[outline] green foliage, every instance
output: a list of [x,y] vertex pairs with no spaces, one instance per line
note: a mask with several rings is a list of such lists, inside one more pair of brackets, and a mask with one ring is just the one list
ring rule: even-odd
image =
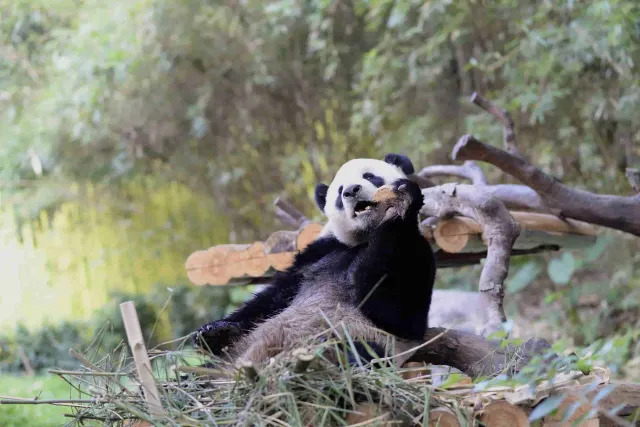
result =
[[514,274],[514,275],[507,279],[506,284],[507,293],[516,293],[522,291],[534,281],[539,274],[541,270],[537,262],[535,261],[529,261]]
[[[475,2],[356,1],[337,9],[330,2],[291,0],[205,3],[194,0],[173,3],[165,0],[114,1],[106,5],[97,1],[13,2],[0,2],[3,18],[0,34],[11,54],[2,68],[3,132],[7,143],[1,150],[0,178],[22,179],[38,187],[48,182],[63,187],[67,181],[88,180],[117,183],[139,174],[153,173],[214,194],[226,214],[235,213],[237,223],[261,227],[264,220],[255,212],[283,189],[294,201],[306,203],[317,180],[327,179],[338,164],[355,156],[379,156],[392,149],[410,153],[418,165],[444,159],[441,150],[464,132],[472,131],[487,140],[500,140],[501,127],[484,113],[460,104],[474,89],[490,95],[516,115],[519,142],[537,162],[568,181],[607,191],[620,191],[624,182],[621,171],[639,152],[618,134],[638,129],[636,112],[640,98],[637,74],[640,6],[631,0],[549,3],[536,7],[503,0],[486,5]],[[43,164],[43,174],[36,174],[31,164],[35,157]],[[19,190],[39,199],[43,197],[30,185]],[[627,153],[621,159],[612,150]]]
[[153,292],[143,295],[134,295],[123,293],[111,294],[109,303],[99,310],[88,320],[65,321],[58,323],[45,323],[40,328],[30,329],[19,323],[11,333],[0,336],[0,372],[24,372],[25,368],[19,354],[19,348],[23,351],[33,368],[38,371],[54,368],[71,369],[76,368],[79,362],[68,353],[71,348],[80,351],[111,351],[125,340],[126,335],[119,308],[120,303],[126,301],[134,301],[142,329],[149,347],[153,347],[161,343],[188,335],[205,323],[222,317],[226,311],[234,307],[226,291],[222,288],[210,286],[196,287],[177,287],[171,289],[158,285]]
[[551,279],[555,284],[563,286],[568,284],[575,270],[575,261],[573,256],[570,252],[565,252],[560,257],[552,259],[549,263],[547,271]]

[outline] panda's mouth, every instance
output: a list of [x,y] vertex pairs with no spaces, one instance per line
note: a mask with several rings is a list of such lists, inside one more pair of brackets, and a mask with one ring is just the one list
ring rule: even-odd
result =
[[355,204],[354,209],[354,217],[356,217],[364,213],[369,211],[374,205],[375,207],[375,203],[371,201],[359,201]]

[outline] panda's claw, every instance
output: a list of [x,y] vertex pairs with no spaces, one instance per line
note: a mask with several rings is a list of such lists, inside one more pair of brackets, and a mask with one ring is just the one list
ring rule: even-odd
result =
[[233,342],[241,335],[242,331],[238,323],[224,320],[220,320],[202,326],[198,330],[194,339],[194,345],[211,351],[214,354],[221,354],[222,350]]

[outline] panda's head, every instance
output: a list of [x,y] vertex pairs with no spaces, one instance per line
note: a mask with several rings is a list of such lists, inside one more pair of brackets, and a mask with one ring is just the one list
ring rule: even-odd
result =
[[403,155],[395,154],[386,154],[384,161],[375,159],[356,159],[348,161],[339,169],[330,185],[318,184],[315,190],[315,199],[317,205],[329,219],[323,230],[322,236],[331,234],[343,243],[352,246],[359,244],[366,240],[372,228],[376,226],[372,221],[370,209],[375,192],[378,188],[414,173],[414,167],[409,158]]

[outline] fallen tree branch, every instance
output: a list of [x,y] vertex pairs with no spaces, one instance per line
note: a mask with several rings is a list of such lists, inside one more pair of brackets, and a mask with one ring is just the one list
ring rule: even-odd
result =
[[473,161],[468,161],[461,165],[434,165],[423,168],[417,175],[424,178],[427,178],[439,176],[455,176],[470,180],[473,185],[486,185],[487,183],[486,177],[478,165]]
[[473,185],[461,185],[453,183],[422,190],[426,202],[420,212],[428,216],[434,216],[440,218],[445,218],[459,215],[468,217],[475,220],[482,228],[483,239],[487,244],[487,259],[481,274],[479,286],[481,294],[487,300],[488,318],[483,333],[489,334],[497,330],[506,319],[503,308],[504,288],[503,284],[508,274],[509,261],[513,245],[521,231],[518,224],[511,215],[502,202],[480,191]]
[[306,225],[311,222],[309,219],[291,204],[285,200],[279,197],[273,202],[276,207],[276,216],[284,223],[300,229]]
[[418,173],[414,173],[407,176],[408,179],[418,184],[421,189],[428,188],[435,186],[436,184],[432,181],[426,176],[422,176]]
[[511,154],[515,156],[521,157],[519,152],[515,143],[515,129],[514,122],[509,112],[500,108],[491,101],[485,98],[476,92],[474,92],[471,98],[471,102],[477,105],[485,110],[495,117],[503,126],[504,142],[504,149]]
[[550,212],[549,208],[537,192],[529,187],[524,185],[510,184],[497,184],[495,185],[489,185],[482,187],[481,191],[498,199],[503,202],[508,209],[515,210],[521,209],[530,211],[543,212]]
[[500,347],[500,342],[490,341],[478,335],[457,330],[438,328],[428,328],[424,338],[425,342],[431,340],[440,334],[444,334],[428,345],[417,350],[410,358],[409,362],[425,362],[437,365],[444,365],[453,367],[474,378],[498,374],[506,370],[515,372],[528,363],[533,356],[543,353],[551,348],[547,340],[534,338],[527,341],[519,346],[508,346],[504,349]]
[[453,151],[452,157],[457,160],[475,160],[487,162],[497,167],[506,173],[514,177],[537,192],[548,206],[562,216],[608,227],[640,236],[640,195],[632,197],[609,195],[599,195],[586,191],[570,188],[522,159],[496,147],[484,143],[478,140],[471,135],[466,135],[460,138]]

